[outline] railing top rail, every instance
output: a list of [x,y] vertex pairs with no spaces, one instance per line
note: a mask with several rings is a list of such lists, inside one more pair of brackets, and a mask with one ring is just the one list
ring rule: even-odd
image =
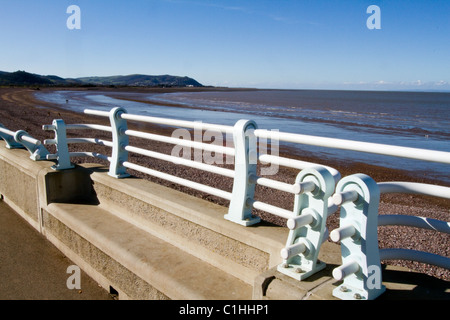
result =
[[[282,132],[263,129],[255,129],[254,133],[256,137],[270,139],[275,139],[280,141],[311,145],[322,147],[340,149],[398,157],[439,163],[450,164],[450,152],[399,146],[350,140],[316,136]],[[121,116],[122,119],[130,120],[174,126],[196,129],[209,130],[215,130],[227,133],[232,133],[235,127],[231,126],[190,121],[156,117],[122,113]],[[107,117],[111,112],[88,109],[85,109],[83,113]]]
[[275,139],[282,141],[317,146],[331,148],[341,149],[392,156],[420,160],[450,164],[450,152],[432,150],[398,146],[350,140],[323,137],[290,133],[286,133],[261,129],[258,129],[253,132],[257,137],[271,139]]
[[[213,130],[222,132],[227,133],[232,133],[234,129],[233,126],[222,125],[191,121],[173,119],[167,118],[147,116],[124,113],[120,115],[122,119],[151,123],[189,128],[196,129],[209,130]],[[85,109],[83,113],[94,115],[108,117],[110,113],[106,111],[101,111],[89,109]]]

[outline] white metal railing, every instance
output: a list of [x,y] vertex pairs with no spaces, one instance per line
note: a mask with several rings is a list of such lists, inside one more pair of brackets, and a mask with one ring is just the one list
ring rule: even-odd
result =
[[41,141],[38,140],[32,137],[24,130],[12,131],[6,128],[0,123],[0,138],[6,142],[6,147],[10,149],[23,148],[27,149],[30,153],[30,158],[35,161],[40,160],[46,159],[46,155],[50,152],[42,145]]
[[330,237],[333,241],[341,243],[342,259],[342,265],[333,270],[333,275],[336,280],[343,280],[342,284],[333,291],[334,296],[344,299],[373,299],[383,293],[385,289],[381,284],[381,277],[380,260],[411,260],[450,269],[450,258],[427,252],[400,248],[378,249],[378,241],[377,228],[381,226],[394,225],[416,227],[450,234],[450,223],[444,221],[422,217],[403,215],[380,215],[378,209],[380,195],[384,193],[405,193],[432,196],[450,199],[450,188],[441,186],[420,183],[402,182],[389,182],[377,183],[366,175],[359,174],[346,177],[339,182],[336,188],[336,193],[332,196],[335,204],[341,206],[340,227],[331,232]]
[[[450,188],[441,186],[420,183],[400,182],[388,182],[386,183],[377,183],[381,194],[386,193],[404,193],[424,195],[450,199]],[[378,222],[378,226],[395,225],[403,225],[426,229],[450,234],[450,223],[444,221],[422,217],[402,215],[379,215]],[[413,260],[438,266],[443,268],[450,269],[450,258],[442,257],[438,255],[428,253],[414,250],[400,249],[380,249],[380,259],[385,260],[400,259]]]
[[[258,158],[257,137],[254,133],[258,126],[253,121],[241,120],[233,126],[229,126],[128,114],[124,108],[114,108],[110,112],[86,109],[84,113],[109,118],[111,126],[84,124],[66,124],[61,120],[55,120],[52,125],[43,126],[44,130],[55,130],[55,139],[44,140],[44,144],[57,144],[57,154],[47,155],[48,159],[58,160],[53,169],[63,170],[73,167],[70,158],[75,156],[100,158],[110,162],[109,175],[118,178],[127,177],[127,169],[134,170],[228,200],[230,201],[228,212],[223,218],[242,225],[247,226],[260,222],[260,218],[252,214],[253,209],[261,210],[285,219],[291,231],[286,246],[282,251],[283,262],[281,271],[297,278],[304,278],[324,267],[324,263],[318,263],[317,259],[321,244],[328,238],[325,223],[328,215],[336,211],[337,207],[328,200],[333,191],[335,183],[341,178],[339,172],[333,168],[318,165],[313,163],[280,157],[276,155],[263,153]],[[145,167],[130,161],[127,153],[133,153],[201,170],[233,179],[233,188],[231,192]],[[128,137],[133,137],[216,153],[233,157],[234,170],[181,157],[166,154],[130,145]],[[128,129],[127,121],[132,121],[187,128],[200,131],[209,130],[233,136],[233,148],[227,145],[207,143],[188,139],[182,139]],[[294,184],[282,182],[268,177],[257,176],[257,160],[263,163],[274,164],[302,170]],[[295,202],[293,210],[288,210],[275,205],[255,200],[255,185],[267,187],[292,194]],[[68,145],[74,143],[86,143],[107,146],[112,148],[111,156],[90,152],[69,152]],[[83,130],[93,129],[112,133],[112,141],[95,138],[67,138],[67,130]],[[300,236],[303,240],[303,248],[299,249],[296,243]],[[307,257],[300,262],[298,255],[307,251]],[[300,216],[303,211],[308,212],[308,217]],[[313,167],[312,171],[306,168]]]
[[316,146],[354,151],[406,158],[450,164],[450,159],[449,152],[430,150],[382,144],[340,139],[297,134],[263,130],[256,130],[255,134],[260,137],[275,139],[279,141],[283,141]]
[[[44,125],[42,129],[54,131],[56,138],[44,140],[44,144],[56,145],[56,153],[50,154],[40,141],[31,137],[23,130],[14,132],[5,128],[0,123],[0,138],[5,140],[8,148],[27,148],[33,160],[56,160],[55,171],[73,168],[71,157],[94,157],[109,162],[109,175],[118,178],[128,177],[127,170],[134,170],[228,200],[230,204],[225,219],[248,227],[259,222],[260,218],[252,214],[253,209],[261,210],[285,219],[289,232],[285,247],[280,252],[283,262],[278,267],[279,271],[298,280],[303,280],[326,266],[317,259],[322,243],[330,237],[332,241],[340,242],[342,253],[342,265],[333,270],[334,279],[344,282],[333,291],[334,295],[343,299],[374,299],[386,289],[381,283],[380,261],[394,259],[413,260],[450,269],[450,258],[416,250],[397,248],[381,250],[378,246],[377,228],[389,225],[410,226],[450,234],[450,223],[425,217],[379,214],[379,195],[386,193],[409,193],[450,199],[450,187],[408,182],[376,182],[368,175],[358,174],[342,178],[338,170],[331,167],[279,156],[276,151],[269,153],[257,141],[270,141],[277,146],[280,141],[370,153],[450,164],[450,152],[437,151],[289,133],[259,129],[254,121],[242,120],[231,126],[128,114],[124,108],[114,108],[109,111],[85,110],[86,114],[110,118],[110,126],[94,124],[67,124],[62,120],[54,120],[51,125]],[[233,179],[233,187],[231,192],[145,167],[130,161],[129,152],[200,170]],[[179,147],[210,152],[232,158],[234,169],[207,163],[195,158],[169,155],[129,144],[129,137],[166,143]],[[233,146],[222,141],[218,144],[182,138],[171,137],[128,129],[128,121],[139,122],[192,129],[202,135],[204,130],[232,136]],[[293,210],[287,209],[255,199],[255,189],[257,185],[288,193],[294,197]],[[275,173],[257,175],[257,163],[291,168],[299,170],[294,183],[281,182],[269,176]],[[111,140],[81,137],[67,138],[67,130],[94,130],[111,133]],[[69,152],[70,144],[90,144],[112,148],[110,155],[87,151]],[[340,226],[329,234],[326,225],[327,217],[340,209]]]
[[[259,129],[254,121],[240,120],[233,126],[229,126],[128,114],[124,108],[115,108],[110,111],[85,110],[86,114],[110,118],[110,126],[86,124],[66,124],[61,120],[55,120],[52,125],[42,128],[55,131],[55,139],[44,140],[44,144],[57,144],[57,154],[47,154],[47,159],[57,159],[57,164],[54,168],[60,170],[71,168],[70,158],[81,156],[94,157],[109,161],[109,175],[118,178],[128,177],[127,169],[134,170],[231,201],[225,219],[246,226],[257,223],[261,220],[251,213],[254,208],[286,219],[289,233],[286,245],[281,251],[282,262],[277,270],[301,281],[325,266],[317,259],[321,244],[329,237],[325,224],[329,215],[341,209],[340,227],[329,235],[333,241],[341,241],[343,264],[335,270],[334,275],[349,287],[354,287],[359,298],[371,299],[382,293],[382,286],[377,290],[368,290],[365,282],[368,278],[372,267],[380,267],[380,258],[401,257],[410,257],[412,252],[379,250],[376,232],[377,226],[395,223],[420,226],[442,232],[448,232],[448,223],[422,218],[377,215],[380,192],[404,192],[439,196],[448,195],[448,188],[444,187],[402,182],[376,183],[368,176],[361,174],[343,178],[336,169],[308,162],[282,157],[277,154],[269,154],[262,147],[258,148],[258,139],[275,143],[280,141],[341,149],[450,164],[450,152],[437,151],[289,133]],[[233,188],[231,192],[145,167],[129,161],[129,152],[208,172],[233,179]],[[232,136],[234,145],[207,143],[201,141],[160,135],[128,129],[128,121],[140,122],[193,129],[202,133],[209,130]],[[129,137],[161,142],[184,148],[191,148],[233,158],[234,170],[206,163],[201,160],[165,154],[130,145]],[[294,198],[293,211],[255,199],[255,185],[267,187],[291,194]],[[300,169],[294,183],[285,183],[263,175],[257,176],[257,163]],[[112,141],[93,138],[67,138],[65,130],[78,130],[93,129],[112,133]],[[86,143],[106,146],[112,149],[110,156],[92,152],[69,152],[67,144]],[[348,299],[350,289],[345,295],[337,295]],[[422,255],[420,260],[429,259]]]
[[[65,124],[59,120],[48,126],[43,126],[43,130],[54,130],[56,138],[43,141],[47,144],[93,143],[114,148],[115,141],[109,141],[93,138],[67,138],[65,130],[92,129],[115,133],[117,140],[123,139],[128,136],[172,144],[183,147],[192,148],[213,152],[242,159],[235,160],[238,167],[247,166],[253,151],[249,151],[249,138],[251,134],[249,128],[239,128],[230,126],[136,115],[128,114],[123,108],[116,108],[110,111],[87,110],[83,111],[87,114],[111,118],[111,126],[107,126],[87,124]],[[116,177],[126,176],[124,168],[132,169],[195,189],[213,194],[225,199],[230,200],[230,193],[183,179],[149,169],[129,162],[127,152],[134,153],[217,174],[237,180],[235,170],[225,168],[145,149],[122,142],[115,155],[123,160],[114,162],[113,156],[109,157],[98,153],[86,152],[69,152],[64,148],[60,148],[63,152],[53,155],[48,155],[47,159],[58,159],[58,164],[55,169],[71,168],[70,157],[77,156],[90,156],[109,160],[111,164],[109,174]],[[187,140],[128,129],[125,119],[135,121],[201,130],[212,130],[227,134],[233,134],[235,145],[239,145],[239,141],[235,141],[238,135],[241,139],[241,155],[237,156],[235,147],[204,143],[200,141]],[[232,221],[245,225],[259,222],[259,218],[255,217],[248,213],[252,207],[288,219],[293,217],[292,211],[286,210],[276,206],[253,200],[253,194],[249,194],[246,198],[239,201],[236,196],[230,207],[235,208],[235,203],[239,203],[239,209],[229,210],[234,214],[228,214],[226,218]],[[290,184],[267,178],[257,176],[255,170],[251,171],[246,167],[243,180],[233,184],[238,188],[247,189],[251,185],[260,185],[287,192],[297,195],[307,191],[306,184]],[[273,163],[301,170],[315,164],[308,162],[284,158],[266,154],[260,155],[260,162]],[[336,182],[340,176],[338,171],[329,167],[325,167],[334,175]],[[331,213],[336,206],[330,206],[329,210]],[[62,137],[64,141],[56,141]],[[114,131],[114,125],[119,129]],[[61,167],[61,162],[66,164]],[[238,194],[235,190],[232,194]],[[111,166],[115,162],[115,167]]]

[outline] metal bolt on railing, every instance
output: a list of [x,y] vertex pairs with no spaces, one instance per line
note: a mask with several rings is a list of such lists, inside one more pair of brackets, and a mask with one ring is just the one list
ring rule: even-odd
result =
[[315,273],[325,268],[326,264],[318,260],[319,251],[322,244],[328,237],[326,226],[326,222],[328,215],[328,200],[334,191],[335,181],[331,173],[325,167],[313,167],[302,170],[298,175],[295,183],[303,186],[302,193],[295,195],[295,199],[293,213],[292,217],[288,219],[287,225],[290,230],[286,244],[280,253],[283,259],[283,263],[278,266],[278,271],[298,280],[303,280]]
[[378,286],[369,285],[370,270],[381,270],[379,254],[377,229],[378,209],[380,193],[378,186],[374,180],[365,174],[356,174],[341,179],[336,186],[336,192],[333,198],[336,205],[340,205],[340,227],[330,232],[330,238],[336,242],[341,241],[341,249],[342,265],[334,269],[332,274],[335,279],[343,282],[340,286],[333,290],[333,295],[344,300],[373,300],[384,292],[385,288],[381,283],[381,274]]

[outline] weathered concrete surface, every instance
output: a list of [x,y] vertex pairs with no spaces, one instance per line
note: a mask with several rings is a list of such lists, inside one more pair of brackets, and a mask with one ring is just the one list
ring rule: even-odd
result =
[[74,264],[69,259],[8,206],[0,200],[0,300],[112,300],[111,295],[82,271],[80,284],[82,289],[68,289],[66,283],[71,274],[67,273],[67,268]]
[[228,209],[168,188],[140,179],[133,179],[113,180],[103,172],[95,170],[91,175],[96,197],[100,207],[152,234],[236,277],[252,285],[255,277],[262,272],[280,263],[281,259],[279,252],[284,245],[288,233],[286,228],[261,224],[257,226],[248,228],[243,227],[224,219]]

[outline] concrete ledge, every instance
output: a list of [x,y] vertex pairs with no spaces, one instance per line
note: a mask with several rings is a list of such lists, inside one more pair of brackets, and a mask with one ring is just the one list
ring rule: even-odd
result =
[[260,273],[280,263],[281,259],[279,252],[284,245],[287,238],[288,232],[286,228],[261,224],[254,227],[246,228],[225,220],[223,216],[228,212],[226,208],[144,180],[131,178],[119,180],[111,178],[101,170],[94,170],[91,176],[94,191],[101,207],[134,225],[231,274],[252,285],[254,278]]
[[279,272],[276,268],[272,268],[259,275],[255,280],[253,291],[253,299],[258,300],[339,300],[332,295],[332,290],[337,286],[335,281],[331,275],[333,269],[339,265],[340,261],[340,248],[337,244],[329,242],[325,242],[322,246],[319,256],[319,259],[327,264],[323,270],[302,281],[298,281]]
[[38,181],[40,173],[50,168],[53,163],[48,161],[40,162],[31,161],[29,152],[24,149],[7,149],[4,141],[0,139],[0,193],[3,197],[4,201],[15,211],[19,214],[38,231],[40,231],[40,202]]
[[[263,273],[256,278],[253,293],[253,299],[258,300],[340,300],[332,295],[332,291],[343,282],[337,281],[330,276],[332,271],[337,265],[330,264],[323,270],[317,274],[303,281],[296,281],[279,272],[274,268]],[[423,274],[411,271],[401,267],[389,266],[383,267],[383,283],[386,287],[386,291],[376,300],[450,300],[450,288],[448,282]]]
[[[251,286],[236,278],[191,255],[140,229],[96,206],[64,204],[50,204],[44,214],[44,226],[45,234],[51,234],[54,240],[60,242],[67,248],[77,255],[109,281],[111,286],[125,293],[130,299],[193,299],[197,300],[214,299],[251,299]],[[61,248],[61,244],[56,245]]]

